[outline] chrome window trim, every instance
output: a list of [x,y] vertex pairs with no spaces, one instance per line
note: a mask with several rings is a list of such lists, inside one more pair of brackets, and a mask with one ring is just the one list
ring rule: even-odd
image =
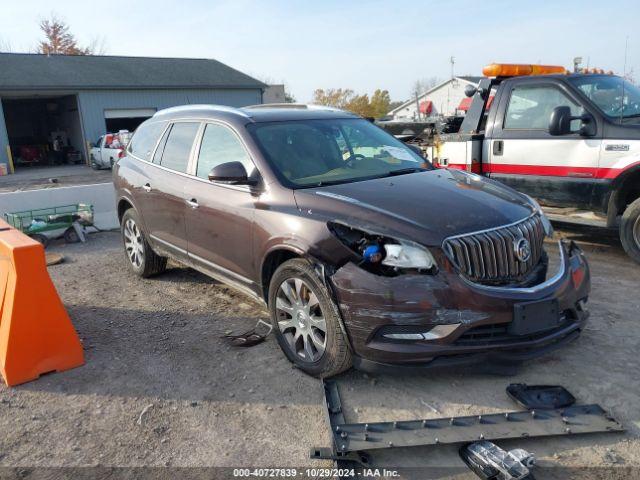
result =
[[[204,132],[204,126],[208,123],[217,123],[227,127],[238,137],[250,160],[253,163],[256,170],[261,175],[246,143],[239,133],[235,129],[231,124],[222,120],[206,118],[194,118],[190,117],[173,120],[160,120],[167,123],[155,144],[150,156],[151,161],[146,160],[141,158],[127,150],[128,155],[136,160],[171,173],[177,174],[193,180],[197,180],[207,184],[225,188],[237,191],[241,191],[251,193],[251,188],[247,185],[231,185],[219,183],[213,183],[206,179],[201,178],[189,173],[185,173],[170,169],[161,165],[152,162],[153,158],[158,147],[168,129],[175,123],[180,122],[192,122],[197,121],[202,123],[193,146],[200,146],[201,139]],[[151,122],[155,124],[160,122]]]

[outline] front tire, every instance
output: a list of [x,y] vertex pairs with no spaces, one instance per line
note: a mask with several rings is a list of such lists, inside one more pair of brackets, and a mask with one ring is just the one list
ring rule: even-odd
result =
[[313,376],[321,378],[331,377],[350,368],[352,364],[352,358],[347,339],[341,327],[340,313],[330,293],[309,262],[303,259],[292,259],[282,264],[276,271],[271,280],[269,290],[269,307],[272,323],[278,342],[286,357],[300,369]]
[[145,237],[144,233],[141,228],[141,223],[137,214],[132,207],[124,213],[121,223],[121,230],[126,259],[128,264],[133,272],[142,278],[146,278],[162,272],[166,270],[167,258],[157,255],[151,248]]
[[620,227],[620,237],[622,245],[625,251],[632,259],[638,263],[640,263],[640,198],[637,199],[627,207],[622,216]]

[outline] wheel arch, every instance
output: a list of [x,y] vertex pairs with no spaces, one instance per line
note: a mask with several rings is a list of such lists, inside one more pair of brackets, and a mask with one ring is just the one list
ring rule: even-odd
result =
[[619,215],[623,213],[627,206],[640,197],[640,164],[637,164],[625,171],[613,181],[607,209],[608,219],[608,223],[615,222],[615,218]]
[[292,245],[284,244],[280,244],[272,247],[268,250],[263,259],[260,270],[261,292],[264,299],[268,304],[269,286],[272,276],[280,265],[289,260],[295,258],[306,258],[307,256],[301,248]]

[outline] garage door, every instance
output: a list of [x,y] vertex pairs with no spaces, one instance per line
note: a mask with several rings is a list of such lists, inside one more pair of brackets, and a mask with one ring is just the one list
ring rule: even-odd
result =
[[143,108],[139,109],[109,109],[104,111],[105,119],[126,118],[148,118],[152,116],[156,113],[156,109],[150,108]]

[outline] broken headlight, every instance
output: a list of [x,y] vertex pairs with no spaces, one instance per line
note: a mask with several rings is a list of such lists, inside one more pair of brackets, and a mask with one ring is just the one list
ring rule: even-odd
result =
[[400,240],[346,226],[338,223],[330,222],[328,225],[331,232],[358,257],[360,266],[374,273],[391,275],[401,273],[407,270],[415,270],[426,273],[435,273],[437,269],[435,259],[428,249],[414,242],[406,240]]

